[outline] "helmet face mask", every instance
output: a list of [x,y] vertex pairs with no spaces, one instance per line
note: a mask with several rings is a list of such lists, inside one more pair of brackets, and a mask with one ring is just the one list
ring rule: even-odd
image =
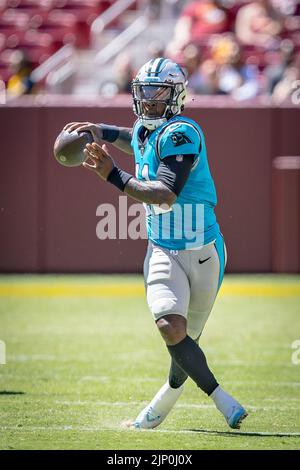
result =
[[156,84],[158,83],[153,84],[150,82],[142,82],[137,84],[132,84],[132,89],[134,104],[138,116],[145,120],[150,120],[164,118],[168,109],[173,105],[173,97],[174,91],[172,86],[162,83]]
[[155,59],[145,64],[139,71],[132,83],[133,107],[134,112],[138,117],[143,126],[150,130],[154,130],[173,116],[182,112],[183,108],[183,103],[186,96],[186,78],[181,68],[173,62],[167,59]]
[[161,101],[155,100],[149,100],[147,101],[141,101],[137,103],[137,107],[139,107],[139,112],[142,117],[146,119],[157,119],[165,116],[165,112],[167,107],[167,103]]

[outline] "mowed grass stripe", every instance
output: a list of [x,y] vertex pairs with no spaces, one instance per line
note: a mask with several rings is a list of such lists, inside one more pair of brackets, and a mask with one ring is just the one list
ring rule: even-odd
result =
[[[121,283],[80,285],[76,283],[63,283],[51,284],[29,283],[13,282],[15,283],[0,283],[0,297],[139,297],[145,295],[144,287],[142,283]],[[300,283],[277,284],[275,283],[262,283],[256,284],[242,282],[244,283],[227,284],[225,282],[220,291],[219,295],[224,296],[271,297],[300,297]]]

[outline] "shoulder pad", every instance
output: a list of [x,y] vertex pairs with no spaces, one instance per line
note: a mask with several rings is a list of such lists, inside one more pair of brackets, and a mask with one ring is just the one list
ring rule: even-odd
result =
[[157,153],[160,159],[168,156],[180,154],[182,155],[187,154],[191,154],[198,155],[201,150],[201,135],[198,129],[192,123],[180,121],[180,122],[171,123],[162,130],[157,139]]

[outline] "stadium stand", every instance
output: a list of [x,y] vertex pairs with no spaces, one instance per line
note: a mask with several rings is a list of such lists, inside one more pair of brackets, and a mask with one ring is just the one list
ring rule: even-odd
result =
[[[44,90],[49,93],[90,94],[102,93],[108,96],[128,91],[128,83],[140,64],[150,57],[163,54],[174,59],[190,72],[191,66],[191,50],[197,50],[190,85],[191,92],[202,94],[228,94],[239,100],[275,92],[278,83],[299,79],[300,51],[300,6],[298,0],[200,0],[196,1],[172,0],[161,1],[137,0],[0,0],[0,78],[7,84],[12,73],[10,60],[15,50],[22,50],[35,72],[32,77],[43,77],[31,91]],[[58,65],[58,58],[62,60],[62,65]],[[70,65],[65,66],[70,57]],[[112,79],[120,75],[121,79]],[[73,52],[70,56],[70,46]]]

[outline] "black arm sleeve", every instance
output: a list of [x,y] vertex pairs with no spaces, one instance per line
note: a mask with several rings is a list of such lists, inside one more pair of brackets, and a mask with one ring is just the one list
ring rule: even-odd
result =
[[178,196],[183,188],[187,180],[191,170],[194,160],[195,155],[172,155],[164,158],[161,162],[158,168],[156,180],[162,182],[166,186],[173,192]]
[[103,135],[102,140],[106,141],[110,143],[111,143],[115,142],[118,138],[120,133],[120,129],[117,126],[104,124],[101,123],[100,125],[102,129]]

